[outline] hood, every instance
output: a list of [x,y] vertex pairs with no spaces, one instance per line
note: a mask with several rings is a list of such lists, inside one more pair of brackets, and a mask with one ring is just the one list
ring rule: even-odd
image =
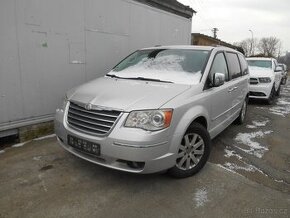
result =
[[259,77],[268,77],[272,78],[274,77],[274,73],[273,70],[268,68],[254,67],[249,66],[249,73],[250,77],[258,78]]
[[152,109],[157,109],[170,100],[185,91],[191,87],[190,85],[186,85],[145,81],[131,80],[119,79],[104,77],[103,78],[99,78],[70,91],[67,94],[69,100],[80,102],[85,104],[90,103],[93,105],[120,110],[127,111],[135,110]]

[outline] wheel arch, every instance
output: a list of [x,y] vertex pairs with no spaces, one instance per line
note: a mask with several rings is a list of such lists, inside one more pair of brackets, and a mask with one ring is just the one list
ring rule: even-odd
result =
[[208,111],[207,110],[204,106],[199,105],[192,108],[191,108],[184,113],[178,123],[175,129],[174,135],[171,146],[170,150],[173,152],[176,152],[177,146],[180,142],[181,141],[183,136],[189,127],[195,122],[196,122],[200,124],[205,127],[206,130],[210,129],[209,128],[209,120],[210,120]]

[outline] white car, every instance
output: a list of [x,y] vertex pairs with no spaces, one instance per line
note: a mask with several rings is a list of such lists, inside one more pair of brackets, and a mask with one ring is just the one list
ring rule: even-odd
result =
[[249,98],[262,99],[267,100],[268,104],[272,104],[275,96],[278,96],[280,93],[280,89],[282,78],[282,68],[278,65],[277,60],[273,58],[256,57],[254,58],[247,58],[249,68],[250,80],[250,88],[249,86],[250,94]]
[[287,81],[287,66],[285,64],[279,63],[278,62],[278,66],[282,67],[282,83],[280,84],[285,85]]

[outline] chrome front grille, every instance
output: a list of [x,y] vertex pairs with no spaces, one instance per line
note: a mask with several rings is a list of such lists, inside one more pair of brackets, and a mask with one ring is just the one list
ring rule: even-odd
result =
[[256,78],[250,78],[250,84],[254,85],[257,84],[258,84],[258,79]]
[[97,110],[93,109],[91,110],[87,110],[86,108],[72,102],[71,101],[69,107],[68,111],[67,118],[68,123],[71,127],[89,134],[96,135],[103,135],[107,134],[111,130],[121,113],[121,111],[111,110],[103,110],[105,109]]

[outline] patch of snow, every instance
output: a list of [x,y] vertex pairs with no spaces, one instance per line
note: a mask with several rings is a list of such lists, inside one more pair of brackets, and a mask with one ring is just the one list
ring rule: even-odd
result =
[[233,157],[233,156],[238,158],[240,161],[242,158],[242,157],[234,151],[233,150],[225,149],[224,150],[226,153],[224,156],[228,158]]
[[246,128],[252,129],[257,128],[255,125],[247,125]]
[[264,110],[266,108],[262,107],[258,107],[258,106],[254,108],[259,109],[263,109]]
[[225,170],[235,174],[239,175],[241,174],[239,174],[233,170],[230,169],[220,164],[216,164],[217,166]]
[[194,199],[196,203],[196,207],[199,207],[204,206],[205,203],[209,201],[207,196],[208,192],[207,192],[206,188],[201,188],[203,189],[199,189],[195,192],[194,197]]
[[284,117],[288,114],[290,113],[290,109],[289,105],[288,107],[286,106],[282,107],[284,106],[275,106],[270,108],[269,109],[270,113],[278,115]]
[[0,150],[0,154],[5,153],[5,151],[4,150]]
[[110,72],[109,71],[109,75],[115,75],[119,77],[130,78],[136,78],[141,77],[160,80],[164,81],[168,81],[179,84],[187,84],[191,85],[194,84],[198,84],[202,75],[201,76],[201,71],[193,72],[192,71],[188,72],[183,69],[184,62],[188,61],[185,56],[170,54],[165,53],[152,59],[153,58],[144,58],[136,64],[128,67],[119,71],[116,69]]
[[269,109],[270,113],[284,117],[290,113],[290,104],[289,99],[285,98],[279,98],[277,102],[277,105],[270,108]]
[[27,143],[29,142],[22,142],[24,143],[20,143],[12,145],[11,147],[16,148],[17,147],[21,147]]
[[249,172],[254,172],[256,171],[256,167],[255,167],[251,165],[247,164],[244,166],[240,166],[236,164],[227,162],[224,165],[225,167],[230,169],[231,170],[235,171],[236,170],[243,170]]
[[33,160],[37,161],[41,160],[41,157],[43,156],[36,156],[32,158],[34,159]]
[[266,151],[268,151],[268,148],[253,140],[256,138],[263,138],[264,136],[269,134],[273,132],[274,131],[268,130],[270,131],[264,131],[264,132],[260,130],[261,131],[258,131],[250,133],[240,133],[236,136],[234,140],[239,143],[248,146],[248,148],[242,148],[238,146],[234,146],[241,150],[247,153],[254,155],[259,158],[261,158]]
[[266,119],[262,121],[252,121],[252,125],[247,125],[246,128],[248,128],[253,129],[258,127],[262,127],[266,126],[267,123],[271,121],[268,119]]
[[51,138],[57,136],[54,134],[50,134],[52,135],[48,135],[41,137],[33,139],[35,141],[43,140],[44,139]]
[[252,122],[255,126],[260,127],[266,126],[266,124],[271,120],[266,119],[268,120],[262,121],[252,121]]
[[290,101],[289,103],[285,98],[282,98],[278,100],[277,104],[282,105],[290,105]]

